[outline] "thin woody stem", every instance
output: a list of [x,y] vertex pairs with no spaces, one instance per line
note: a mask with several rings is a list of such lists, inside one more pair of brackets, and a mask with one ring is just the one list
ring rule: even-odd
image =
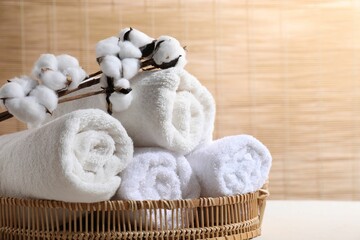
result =
[[160,68],[156,66],[156,64],[153,59],[147,59],[149,60],[142,61],[140,64],[140,68],[144,71],[149,71],[157,69],[161,69]]
[[86,80],[94,77],[102,73],[102,71],[100,70],[96,72],[91,74],[86,78],[83,80]]
[[14,116],[7,111],[4,112],[1,112],[0,115],[0,122],[4,121],[13,117]]
[[149,71],[157,69],[160,69],[158,68],[153,66],[149,66],[145,68],[142,68],[143,71]]
[[151,58],[149,59],[148,59],[144,61],[143,60],[140,64],[140,68],[142,68],[142,69],[147,67],[150,66],[154,66],[155,64],[154,60]]
[[101,90],[87,93],[86,93],[78,95],[65,98],[59,100],[58,102],[59,104],[62,103],[71,101],[79,99],[88,97],[100,94],[102,94],[106,93],[106,90],[104,89]]

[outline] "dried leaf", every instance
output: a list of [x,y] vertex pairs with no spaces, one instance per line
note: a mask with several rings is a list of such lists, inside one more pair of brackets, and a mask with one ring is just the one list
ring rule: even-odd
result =
[[176,59],[172,60],[169,62],[165,62],[159,65],[155,63],[155,66],[162,69],[165,69],[173,67],[176,65],[179,59],[182,55],[179,55]]
[[141,54],[142,52],[142,57],[145,58],[149,56],[153,53],[155,48],[155,44],[156,40],[155,40],[150,43],[140,48]]
[[133,29],[130,27],[130,30],[129,30],[124,34],[123,41],[130,41],[129,36],[130,38],[130,34]]

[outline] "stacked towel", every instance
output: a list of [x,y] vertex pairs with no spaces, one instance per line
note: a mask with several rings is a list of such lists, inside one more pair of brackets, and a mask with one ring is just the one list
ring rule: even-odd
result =
[[37,129],[24,131],[0,137],[0,195],[13,197],[51,199],[73,202],[95,202],[110,199],[118,188],[121,181],[118,175],[128,164],[132,158],[133,150],[133,145],[125,130],[117,120],[100,110],[89,109],[76,111],[65,115]]
[[[200,195],[200,187],[196,178],[188,162],[184,156],[159,148],[136,148],[134,154],[133,160],[124,171],[120,173],[122,180],[120,187],[114,198],[124,200],[168,200],[179,199],[198,198]],[[171,229],[173,221],[172,222],[171,210],[167,210],[167,219],[156,219],[154,214],[146,214],[156,225],[159,229],[167,225]],[[178,219],[179,225],[182,221]]]
[[158,200],[163,199],[167,200],[176,199],[197,198],[200,194],[200,188],[196,178],[188,162],[184,156],[159,148],[135,148],[134,155],[132,162],[128,165],[126,169],[120,173],[122,180],[120,187],[115,196],[116,199],[135,200]]
[[206,146],[201,147],[190,154],[187,157],[193,170],[197,176],[201,187],[201,197],[215,197],[227,195],[243,194],[255,191],[262,187],[268,177],[271,165],[272,158],[267,148],[259,141],[252,136],[244,135],[230,136],[217,140]]
[[[193,76],[183,69],[175,68],[171,68],[166,70],[142,72],[135,76],[131,81],[133,100],[129,108],[122,112],[114,112],[113,116],[120,121],[125,128],[129,135],[133,139],[135,147],[161,147],[178,153],[185,154],[189,153],[199,145],[211,142],[214,123],[215,113],[215,103],[213,98],[209,91]],[[85,108],[99,108],[106,111],[106,103],[104,94],[78,100],[74,102],[61,104],[55,111],[55,117],[76,109]]]

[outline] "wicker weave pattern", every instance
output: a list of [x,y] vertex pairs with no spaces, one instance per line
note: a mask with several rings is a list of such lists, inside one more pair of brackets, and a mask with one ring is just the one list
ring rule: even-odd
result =
[[[4,197],[0,198],[0,239],[136,239],[222,239],[226,236],[232,239],[249,239],[259,235],[265,200],[268,194],[265,188],[254,193],[227,197],[211,198],[204,198],[189,200],[178,200],[168,201],[164,200],[154,201],[108,201],[97,203],[69,203],[56,201],[16,199]],[[171,226],[166,224],[162,225],[155,221],[148,221],[150,214],[165,224],[167,219],[171,219]]]

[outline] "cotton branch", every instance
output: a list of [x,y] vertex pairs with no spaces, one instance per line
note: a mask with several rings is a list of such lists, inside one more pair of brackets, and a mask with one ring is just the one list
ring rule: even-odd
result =
[[[99,71],[89,75],[82,83],[80,83],[78,87],[72,90],[62,89],[58,91],[57,92],[59,98],[70,94],[80,90],[97,84],[100,82],[100,78],[102,73],[103,72]],[[5,111],[0,113],[0,122],[4,121],[13,117],[13,116],[9,111]],[[59,103],[67,102],[70,101],[86,97],[91,96],[91,95],[87,95],[83,94],[84,95],[74,96],[75,98],[59,99]],[[99,94],[101,94],[96,92],[96,94],[92,94],[94,95]],[[7,101],[3,98],[3,102]]]
[[[31,77],[23,76],[11,79],[0,89],[0,99],[8,111],[0,113],[0,122],[9,119],[14,115],[19,120],[27,123],[29,127],[39,126],[45,121],[46,113],[52,113],[59,103],[66,102],[101,94],[105,95],[108,113],[125,111],[130,105],[133,97],[130,85],[131,79],[142,71],[149,71],[157,69],[184,68],[187,62],[185,48],[181,46],[178,40],[170,36],[161,36],[155,39],[136,29],[130,28],[123,28],[117,37],[113,36],[99,41],[96,45],[96,59],[101,70],[88,76],[75,57],[65,54],[56,56],[52,54],[42,54],[35,63],[32,72]],[[97,84],[102,88],[92,92],[75,95],[75,92]],[[72,97],[64,97],[71,93]]]

